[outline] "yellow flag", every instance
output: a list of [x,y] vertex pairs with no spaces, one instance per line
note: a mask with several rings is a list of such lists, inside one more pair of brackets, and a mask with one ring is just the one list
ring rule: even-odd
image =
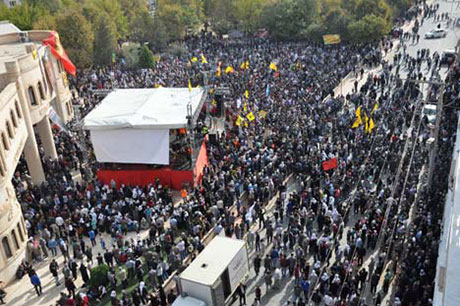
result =
[[375,127],[375,124],[373,119],[372,116],[369,120],[369,126],[368,128],[370,134]]
[[220,63],[217,68],[216,75],[218,77],[222,76],[221,75],[221,70]]
[[190,93],[192,90],[191,80],[189,78],[188,87]]
[[271,62],[269,68],[274,71],[276,72],[278,70],[277,65],[273,62]]
[[207,64],[208,63],[204,55],[202,53],[201,56],[201,60],[203,64]]
[[216,106],[217,104],[216,100],[214,99],[211,101],[212,105]]
[[352,126],[352,128],[356,128],[362,124],[361,113],[360,115],[361,109],[361,107],[358,107],[356,110],[355,115],[356,113],[356,119]]
[[249,94],[248,90],[245,90],[245,98],[248,99],[249,98]]
[[256,120],[255,119],[255,117],[253,113],[251,112],[248,114],[247,114],[246,118],[250,121]]
[[198,58],[196,57],[192,57],[191,59],[191,63],[192,61],[193,63],[198,61]]
[[248,111],[247,110],[247,107],[246,102],[244,102],[243,107],[244,112]]
[[336,34],[331,34],[327,35],[323,35],[323,40],[325,45],[335,44],[339,44],[341,42],[341,38],[340,35]]
[[259,117],[264,118],[266,117],[267,113],[266,111],[262,110],[260,111],[259,112]]
[[243,62],[240,66],[240,68],[244,70],[249,68],[249,61],[247,61]]
[[243,122],[245,127],[248,127],[248,123],[249,122],[245,121]]
[[228,66],[225,71],[225,73],[230,74],[228,73],[233,73],[234,71],[233,67],[232,66]]
[[241,124],[244,120],[244,118],[240,116],[238,116],[237,120],[235,122],[236,125],[238,126],[242,125]]
[[378,102],[376,102],[372,110],[371,114],[373,114],[378,108]]

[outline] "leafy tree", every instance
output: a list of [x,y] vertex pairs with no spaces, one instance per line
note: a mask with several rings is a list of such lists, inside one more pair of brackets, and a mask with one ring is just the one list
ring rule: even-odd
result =
[[93,55],[94,64],[100,66],[109,65],[111,62],[112,54],[116,52],[116,48],[117,44],[116,39],[116,26],[111,19],[107,15],[103,14],[98,18],[95,29],[94,42],[94,57]]
[[167,33],[166,28],[162,21],[158,18],[154,18],[154,26],[153,28],[155,29],[152,34],[153,36],[151,43],[151,48],[154,50],[160,51],[164,49],[167,45],[167,43],[169,39],[169,37]]
[[168,3],[168,1],[163,0],[159,0],[158,2],[157,17],[164,26],[168,30],[169,40],[179,40],[183,38],[185,34],[184,16],[182,8],[177,4]]
[[265,25],[274,37],[285,40],[292,40],[302,38],[302,33],[304,33],[308,26],[310,24],[318,18],[319,10],[319,6],[317,0],[278,0],[278,1],[271,3],[264,8],[262,15],[265,16],[264,21]]
[[124,14],[118,2],[114,0],[85,0],[83,7],[83,15],[93,24],[93,28],[97,24],[101,15],[105,15],[110,16],[111,24],[115,25],[114,31],[115,39],[117,40],[126,38],[128,31],[128,20]]
[[107,285],[109,281],[108,278],[109,267],[105,264],[103,264],[95,267],[91,269],[90,274],[90,280],[89,285],[92,286],[97,287],[101,285]]
[[228,33],[231,29],[235,28],[237,21],[233,13],[233,2],[236,0],[210,0],[206,3],[204,3],[204,10],[208,19],[211,23],[213,30],[220,34],[224,34]]
[[129,29],[130,27],[129,33],[129,37],[130,41],[142,43],[147,42],[152,42],[153,40],[154,32],[156,31],[154,19],[147,10],[141,12],[137,18],[133,18],[130,22]]
[[372,14],[364,17],[363,19],[352,22],[348,27],[348,32],[353,33],[352,40],[359,42],[370,42],[378,40],[390,30],[391,24],[387,22],[384,18]]
[[60,34],[61,41],[69,56],[78,67],[86,68],[92,65],[94,37],[91,25],[85,18],[78,9],[69,9],[56,16],[56,29]]
[[149,48],[145,45],[144,45],[140,48],[139,53],[139,67],[144,68],[153,68],[155,64],[153,54]]
[[238,21],[244,31],[249,32],[254,32],[258,29],[259,25],[259,20],[263,5],[263,0],[233,0],[233,14]]

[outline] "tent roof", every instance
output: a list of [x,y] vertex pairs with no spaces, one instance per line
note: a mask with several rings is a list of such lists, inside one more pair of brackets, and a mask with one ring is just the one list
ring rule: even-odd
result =
[[199,108],[204,92],[201,88],[193,88],[190,93],[188,88],[148,88],[144,89],[118,89],[112,92],[103,99],[101,103],[84,118],[84,128],[90,130],[131,128],[142,129],[172,129],[185,128],[187,125],[187,104],[191,102],[193,115]]

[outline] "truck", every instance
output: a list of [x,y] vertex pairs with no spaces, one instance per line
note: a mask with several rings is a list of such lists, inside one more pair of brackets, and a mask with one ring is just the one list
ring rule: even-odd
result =
[[216,236],[208,245],[179,276],[178,283],[178,287],[181,297],[191,297],[204,302],[206,306],[219,306],[226,305],[232,302],[233,295],[240,284],[245,282],[249,273],[249,260],[246,242],[243,240],[233,239],[225,237]]

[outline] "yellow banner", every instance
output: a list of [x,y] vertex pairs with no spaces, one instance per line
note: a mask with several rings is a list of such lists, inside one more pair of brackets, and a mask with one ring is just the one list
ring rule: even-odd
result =
[[341,42],[341,38],[340,35],[336,34],[332,34],[328,35],[323,35],[323,40],[325,45],[335,44],[339,44]]

